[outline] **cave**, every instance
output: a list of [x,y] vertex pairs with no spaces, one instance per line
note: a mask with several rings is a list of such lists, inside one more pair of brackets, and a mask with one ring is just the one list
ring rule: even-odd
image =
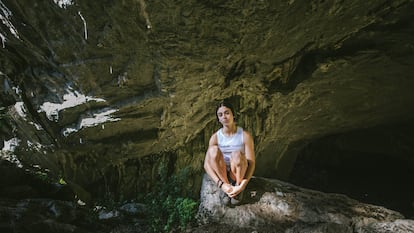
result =
[[414,161],[412,157],[414,150],[414,121],[384,125],[363,129],[359,129],[339,134],[326,136],[310,142],[300,151],[288,181],[300,186],[325,192],[344,194],[359,201],[371,204],[384,206],[390,209],[398,211],[407,218],[414,219],[414,189],[412,184],[414,171]]

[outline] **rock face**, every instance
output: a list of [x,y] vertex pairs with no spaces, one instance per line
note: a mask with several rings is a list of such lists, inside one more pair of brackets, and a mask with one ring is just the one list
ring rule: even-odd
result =
[[[0,96],[2,156],[27,168],[36,164],[49,172],[50,176],[61,177],[79,186],[79,192],[97,196],[107,194],[130,197],[149,189],[157,176],[155,167],[165,162],[172,173],[186,166],[193,168],[194,175],[189,182],[195,193],[199,192],[205,148],[209,137],[220,126],[215,122],[214,109],[218,99],[229,98],[238,109],[238,124],[247,129],[254,137],[257,156],[256,176],[273,177],[288,179],[297,159],[308,144],[332,135],[338,135],[350,140],[352,131],[379,128],[387,136],[397,123],[413,125],[414,111],[413,77],[414,57],[413,33],[414,2],[409,0],[387,1],[374,0],[330,1],[151,1],[139,0],[107,1],[61,1],[1,0],[0,49]],[[362,137],[373,147],[349,143],[347,147],[359,152],[383,152],[392,160],[399,156],[414,168],[412,131],[397,131],[398,143],[382,144],[383,138]]]
[[209,177],[205,174],[201,192],[201,202],[198,214],[198,220],[203,224],[227,224],[236,228],[249,228],[253,231],[264,232],[284,232],[288,233],[299,232],[334,232],[339,233],[364,232],[414,232],[414,221],[405,219],[400,213],[378,206],[361,203],[344,195],[333,193],[329,194],[302,188],[278,180],[253,177],[244,193],[242,204],[237,206],[223,206],[220,197],[221,191]]
[[134,232],[138,233],[143,232],[149,232],[147,220],[148,212],[146,206],[143,204],[131,202],[116,206],[88,206],[74,198],[73,188],[68,184],[55,183],[38,173],[35,175],[30,172],[25,171],[6,161],[0,159],[0,232],[9,233],[20,233],[31,232],[35,233],[50,232],[68,232],[91,233],[115,232],[122,233]]

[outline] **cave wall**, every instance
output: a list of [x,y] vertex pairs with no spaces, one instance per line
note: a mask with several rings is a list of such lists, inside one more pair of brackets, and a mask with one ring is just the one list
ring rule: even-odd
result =
[[[414,59],[413,2],[408,0],[392,1],[256,1],[146,1],[142,0],[104,1],[55,1],[1,0],[2,14],[1,35],[3,46],[0,50],[1,104],[4,114],[1,129],[3,145],[2,156],[18,161],[25,166],[39,164],[56,176],[62,176],[95,194],[108,190],[133,194],[148,189],[157,177],[157,166],[161,163],[170,164],[171,172],[187,166],[193,167],[194,179],[190,183],[197,194],[201,179],[203,158],[209,137],[219,126],[215,121],[214,111],[216,101],[229,97],[238,108],[238,124],[252,133],[255,141],[257,160],[256,176],[288,178],[299,151],[310,142],[324,136],[383,124],[389,122],[410,121],[414,118],[413,69]],[[7,145],[17,141],[19,145],[14,149]]]
[[394,124],[387,124],[369,128],[359,129],[339,134],[326,136],[313,141],[301,149],[298,153],[296,162],[288,180],[292,183],[304,187],[323,191],[329,193],[341,193],[365,203],[380,205],[401,212],[408,218],[414,218],[414,190],[411,186],[414,169],[414,160],[413,156],[414,150],[414,136],[413,132],[414,126],[412,122],[399,122]]

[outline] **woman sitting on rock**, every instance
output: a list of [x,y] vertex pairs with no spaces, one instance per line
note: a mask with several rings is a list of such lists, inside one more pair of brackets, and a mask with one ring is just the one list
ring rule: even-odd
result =
[[233,107],[230,103],[224,101],[219,103],[216,109],[216,115],[218,122],[222,123],[222,128],[221,128],[211,136],[205,159],[204,166],[206,172],[217,185],[225,194],[222,201],[227,205],[230,201],[234,206],[240,203],[242,196],[242,192],[246,187],[255,170],[255,161],[254,144],[251,135],[240,127],[236,126]]

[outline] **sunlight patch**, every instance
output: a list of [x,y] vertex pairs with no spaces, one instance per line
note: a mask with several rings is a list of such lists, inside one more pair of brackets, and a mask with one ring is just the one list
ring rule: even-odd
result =
[[66,8],[66,7],[74,4],[72,0],[53,0],[55,4],[56,4],[61,8]]
[[11,139],[6,141],[5,139],[4,144],[0,154],[0,158],[11,162],[12,163],[16,164],[19,168],[22,168],[23,166],[21,162],[20,162],[15,154],[13,154],[15,150],[19,145],[20,141],[18,138],[13,138]]
[[63,110],[64,109],[74,107],[92,101],[101,102],[105,102],[105,100],[100,98],[97,98],[86,96],[76,91],[74,91],[67,94],[66,93],[63,97],[64,100],[63,103],[55,103],[47,102],[43,103],[40,107],[40,111],[39,109],[38,112],[45,112],[47,117],[50,121],[53,121],[58,122],[59,118],[59,111]]
[[24,103],[22,102],[16,102],[14,106],[15,109],[19,116],[23,117],[21,118],[26,118],[26,111],[24,105]]
[[121,118],[114,118],[110,115],[112,114],[118,111],[119,110],[113,109],[109,109],[107,110],[102,112],[96,113],[94,113],[92,117],[87,117],[82,119],[78,125],[79,126],[73,127],[68,127],[63,130],[62,133],[64,136],[68,136],[72,133],[76,132],[83,128],[96,126],[103,123],[108,122],[113,122],[121,120]]
[[[12,13],[4,4],[4,3],[0,0],[0,20],[4,26],[6,26],[13,35],[15,37],[18,39],[20,39],[18,32],[14,25],[12,24],[11,19]],[[5,32],[1,33],[0,34],[0,38],[2,42],[2,47],[5,48],[5,43],[7,40],[5,33]]]

